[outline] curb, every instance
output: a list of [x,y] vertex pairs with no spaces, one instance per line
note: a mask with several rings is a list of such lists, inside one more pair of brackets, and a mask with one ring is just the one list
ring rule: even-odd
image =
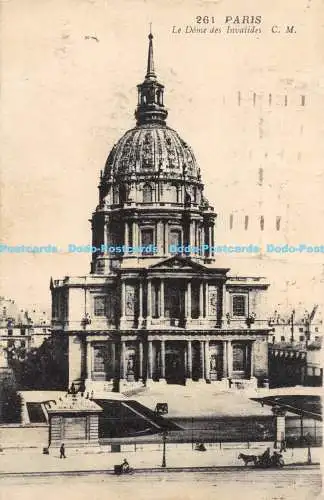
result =
[[[275,468],[263,469],[255,468],[252,466],[233,466],[230,465],[226,466],[217,466],[195,467],[191,467],[141,468],[136,468],[131,475],[142,474],[168,473],[191,472],[201,472],[205,473],[212,472],[228,472],[239,471],[244,472],[254,470],[261,470],[264,472],[268,470],[272,471],[277,470],[283,470],[283,469],[273,469]],[[113,469],[97,469],[93,470],[88,470],[55,471],[25,472],[4,472],[0,471],[0,478],[11,477],[31,477],[54,476],[76,476],[99,475],[103,475],[103,474],[115,476]],[[306,469],[308,470],[319,469],[320,465],[319,463],[309,464],[295,463],[297,464],[288,464],[284,467],[284,470],[288,469]],[[126,474],[121,476],[127,476]]]

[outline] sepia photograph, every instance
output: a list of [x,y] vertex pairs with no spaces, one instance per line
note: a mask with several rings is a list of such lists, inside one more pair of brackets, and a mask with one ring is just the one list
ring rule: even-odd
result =
[[254,500],[314,500],[322,497],[322,436],[324,268],[324,126],[322,116],[324,101],[324,4],[322,0],[273,1],[199,0],[1,0],[1,118],[0,365],[0,472],[2,500],[50,500],[72,496],[79,500],[107,496],[112,500],[185,500],[247,498]]

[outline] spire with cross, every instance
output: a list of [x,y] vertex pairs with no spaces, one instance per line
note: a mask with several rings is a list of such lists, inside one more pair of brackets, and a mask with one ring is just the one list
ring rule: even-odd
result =
[[153,36],[150,22],[150,32],[148,36],[149,42],[147,64],[147,70],[144,82],[137,86],[138,90],[138,103],[135,115],[138,126],[151,124],[166,125],[167,111],[164,106],[163,98],[164,90],[164,86],[158,82],[154,67],[153,50]]

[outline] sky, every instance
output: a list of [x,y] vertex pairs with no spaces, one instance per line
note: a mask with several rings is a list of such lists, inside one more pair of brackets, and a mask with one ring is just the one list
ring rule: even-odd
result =
[[[67,275],[84,275],[90,271],[90,255],[66,253],[69,242],[86,246],[91,240],[90,217],[98,202],[98,181],[110,149],[126,130],[133,127],[137,93],[136,86],[145,77],[149,23],[153,25],[155,66],[160,81],[165,84],[165,103],[169,111],[168,122],[193,149],[201,169],[206,195],[217,213],[216,242],[220,244],[259,244],[262,248],[261,256],[217,256],[218,263],[244,275],[259,274],[267,277],[271,285],[269,292],[270,309],[277,304],[310,306],[323,300],[324,254],[281,255],[264,252],[267,243],[324,245],[321,229],[324,221],[323,194],[324,125],[322,118],[324,81],[323,77],[324,7],[320,0],[272,2],[249,0],[242,6],[240,1],[95,0],[8,0],[2,2],[1,57],[2,64],[1,149],[1,242],[10,245],[57,245],[63,251],[54,255],[1,254],[1,295],[15,299],[22,308],[34,303],[45,309],[50,304],[49,277],[57,278]],[[261,34],[227,34],[225,17],[261,15]],[[185,33],[187,26],[202,27],[195,22],[198,15],[208,15],[208,29],[219,27],[223,33]],[[275,217],[281,217],[281,230],[275,231]],[[262,215],[265,222],[264,231],[260,230],[259,220]],[[250,218],[248,230],[243,229],[246,215]],[[294,25],[294,33],[285,33],[287,26]],[[272,33],[271,28],[276,25],[281,33]]]

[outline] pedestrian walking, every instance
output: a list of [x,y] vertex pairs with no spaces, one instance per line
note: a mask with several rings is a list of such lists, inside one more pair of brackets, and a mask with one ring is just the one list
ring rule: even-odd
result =
[[66,458],[65,451],[65,447],[64,443],[62,443],[60,449],[60,459],[65,458]]

